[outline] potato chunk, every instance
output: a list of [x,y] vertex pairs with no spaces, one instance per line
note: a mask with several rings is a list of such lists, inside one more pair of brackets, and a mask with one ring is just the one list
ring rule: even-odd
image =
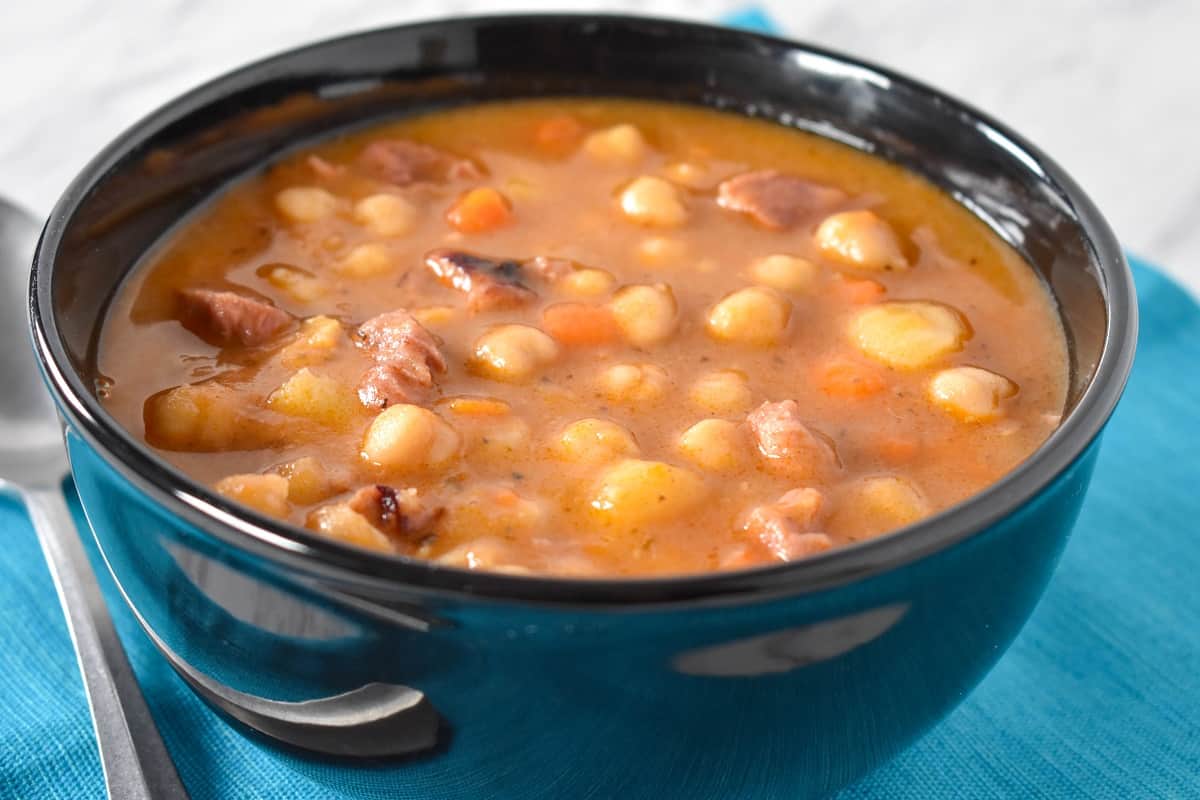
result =
[[630,124],[621,124],[594,132],[585,138],[582,149],[588,156],[603,163],[617,165],[633,165],[642,159],[649,150],[648,144],[639,129]]
[[641,347],[660,343],[672,335],[678,324],[676,300],[669,286],[665,284],[649,285],[630,285],[619,290],[609,303],[609,307],[626,340],[632,344]]
[[509,539],[514,533],[532,530],[544,520],[546,512],[541,501],[527,498],[508,486],[486,484],[466,490],[449,505],[438,527],[451,540],[467,538],[473,543],[493,535],[499,539]]
[[416,221],[417,209],[409,200],[397,195],[381,193],[362,198],[354,207],[355,220],[373,234],[385,237],[397,237],[404,236],[412,230]]
[[850,327],[851,337],[864,354],[889,366],[900,369],[917,369],[931,365],[943,357],[960,349],[964,340],[969,337],[969,330],[958,313],[947,306],[929,302],[909,302],[899,301],[873,305],[858,313],[852,320]]
[[334,539],[371,550],[382,552],[395,552],[396,548],[392,541],[382,532],[377,529],[363,516],[352,509],[344,502],[321,507],[310,513],[306,521],[306,527]]
[[761,287],[749,287],[734,292],[720,301],[710,310],[707,321],[707,329],[714,338],[723,341],[758,346],[771,346],[780,341],[785,333],[791,312],[791,303],[772,289]]
[[629,528],[672,520],[690,511],[703,501],[708,491],[704,481],[689,470],[662,462],[633,459],[625,459],[606,469],[597,483],[590,501],[590,507],[597,518],[604,523],[617,527]]
[[551,446],[551,454],[556,458],[566,461],[584,464],[596,464],[605,463],[623,456],[635,456],[639,454],[639,448],[632,433],[621,425],[608,420],[592,418],[584,418],[571,423],[565,427]]
[[306,367],[295,373],[268,397],[267,404],[271,409],[287,415],[306,418],[325,426],[333,428],[346,428],[359,413],[360,404],[353,390],[334,378],[316,374]]
[[512,548],[495,536],[477,536],[470,541],[457,545],[436,558],[437,563],[447,566],[471,570],[485,570],[513,574],[529,574],[529,570],[518,565],[510,563],[513,557]]
[[743,463],[746,449],[746,439],[743,431],[738,425],[730,421],[721,419],[705,419],[696,423],[681,434],[678,445],[681,453],[697,466],[710,471],[722,471],[735,469]]
[[143,417],[147,440],[152,446],[169,450],[203,452],[254,449],[271,443],[278,438],[278,432],[260,420],[255,419],[248,409],[248,404],[257,402],[228,387],[212,382],[179,386],[151,396],[144,405]]
[[341,325],[337,320],[327,316],[314,316],[303,321],[294,341],[280,351],[281,364],[290,368],[297,368],[322,363],[330,358],[343,338],[343,331]]
[[1016,384],[1002,376],[981,368],[966,366],[942,370],[931,379],[928,389],[931,400],[946,411],[965,422],[983,422],[995,419],[1002,415],[1002,401],[1018,392]]
[[620,206],[627,219],[641,225],[656,227],[678,227],[687,221],[688,215],[680,190],[664,179],[652,176],[641,176],[629,184],[620,194]]
[[689,395],[692,402],[705,410],[718,414],[730,414],[743,412],[749,409],[753,402],[753,396],[744,373],[737,370],[728,369],[711,372],[698,378],[691,388]]
[[321,501],[343,490],[345,486],[339,481],[334,479],[321,461],[312,456],[305,456],[298,459],[274,467],[273,471],[287,481],[287,497],[289,501],[301,505],[310,505]]
[[786,292],[798,293],[806,290],[817,280],[818,268],[809,260],[795,256],[780,254],[773,254],[757,260],[750,266],[750,277],[758,284]]
[[617,364],[603,371],[599,378],[599,388],[602,394],[612,401],[635,405],[655,402],[664,398],[670,387],[670,378],[665,369],[652,364]]
[[532,378],[543,368],[557,359],[560,351],[559,346],[552,337],[535,327],[517,324],[509,324],[493,327],[480,336],[475,342],[472,366],[479,373],[498,381],[519,382]]
[[849,504],[855,514],[859,515],[882,531],[910,524],[928,515],[930,511],[928,503],[910,481],[894,476],[879,476],[864,479],[856,486]]
[[906,270],[909,266],[897,237],[890,225],[873,212],[865,210],[836,213],[826,218],[819,226],[814,235],[815,243],[822,254],[834,261],[848,266],[872,270]]
[[314,222],[334,214],[338,205],[338,199],[326,190],[316,187],[293,187],[282,190],[275,195],[274,202],[276,209],[286,218],[295,222]]
[[290,509],[288,498],[288,481],[280,475],[272,474],[239,474],[229,476],[219,481],[214,487],[217,492],[230,499],[247,506],[268,516],[284,519],[288,516]]
[[394,271],[393,260],[386,247],[379,243],[369,243],[356,246],[333,266],[340,275],[353,278],[370,278],[388,274]]
[[398,404],[389,407],[379,414],[368,428],[362,447],[362,456],[368,462],[385,469],[397,471],[414,471],[443,465],[457,455],[460,448],[460,436],[448,423],[435,413],[419,406],[407,404]]

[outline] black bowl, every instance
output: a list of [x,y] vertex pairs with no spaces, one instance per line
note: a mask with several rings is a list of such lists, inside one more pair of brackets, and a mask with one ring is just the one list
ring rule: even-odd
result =
[[[745,32],[675,22],[621,17],[528,16],[446,20],[364,33],[288,52],[219,78],[152,113],[99,154],[70,186],[48,220],[36,257],[30,291],[35,347],[64,419],[76,484],[106,561],[138,618],[164,651],[209,678],[241,691],[281,699],[324,697],[373,681],[408,684],[423,692],[441,717],[440,745],[358,779],[356,767],[342,767],[338,785],[372,797],[405,787],[441,797],[477,795],[482,780],[497,794],[570,796],[820,796],[852,781],[912,741],[962,699],[1009,645],[1041,594],[1076,516],[1096,457],[1098,437],[1116,404],[1131,366],[1136,327],[1133,283],[1114,236],[1089,199],[1057,165],[1017,135],[960,102],[894,73],[816,48]],[[773,119],[878,154],[928,178],[966,205],[1037,267],[1057,297],[1071,344],[1073,379],[1064,424],[1034,455],[998,483],[958,506],[895,533],[794,564],[740,572],[648,580],[568,580],[474,573],[355,550],[235,506],[166,464],[107,415],[95,396],[97,334],[108,301],[136,261],[181,218],[227,183],[296,143],[366,119],[488,99],[545,95],[614,95],[675,100]],[[330,776],[319,760],[301,760],[298,768]]]

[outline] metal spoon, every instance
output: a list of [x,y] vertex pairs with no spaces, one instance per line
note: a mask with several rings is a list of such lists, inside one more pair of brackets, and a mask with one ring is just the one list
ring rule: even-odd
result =
[[147,707],[114,628],[61,489],[69,468],[58,417],[45,389],[28,342],[26,305],[28,270],[38,230],[36,219],[0,198],[0,374],[5,376],[4,390],[0,394],[0,492],[22,499],[28,511],[52,576],[75,649],[94,726],[108,797],[123,800],[168,800],[188,797]]

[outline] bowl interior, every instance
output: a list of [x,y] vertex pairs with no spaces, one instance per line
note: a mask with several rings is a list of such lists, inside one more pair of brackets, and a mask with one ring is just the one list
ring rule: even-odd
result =
[[[762,117],[833,138],[901,164],[951,193],[1026,257],[1044,277],[1058,301],[1070,344],[1073,372],[1068,411],[1088,395],[1113,329],[1132,335],[1131,287],[1114,238],[1097,211],[1065,174],[1037,150],[973,110],[903,77],[815,49],[740,31],[638,18],[540,16],[461,19],[382,30],[322,43],[259,62],[199,88],[141,121],[98,156],[68,191],[49,221],[36,266],[34,308],[62,384],[89,417],[115,428],[94,400],[98,333],[108,301],[132,266],[177,222],[226,183],[301,142],[365,120],[480,100],[549,95],[612,95],[682,101]],[[1116,401],[1133,347],[1127,340],[1124,353],[1110,358],[1113,386],[1097,403],[1098,422],[1076,436],[1079,451],[1096,433]],[[1113,307],[1127,317],[1113,319]]]

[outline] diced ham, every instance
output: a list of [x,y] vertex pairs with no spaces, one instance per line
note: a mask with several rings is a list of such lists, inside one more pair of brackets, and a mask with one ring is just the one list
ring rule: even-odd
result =
[[290,324],[293,318],[286,312],[264,301],[233,292],[204,289],[186,289],[179,292],[178,314],[181,324],[190,331],[211,344],[222,346],[234,344],[253,346],[265,343]]
[[746,531],[755,537],[780,561],[794,561],[832,548],[832,541],[828,535],[815,531],[823,507],[823,498],[820,492],[811,488],[790,490],[773,503],[757,506],[749,513],[744,527]]
[[376,316],[360,325],[356,334],[361,347],[368,352],[377,363],[363,377],[358,390],[360,400],[364,406],[378,408],[416,400],[428,389],[433,386],[435,373],[445,373],[447,365],[436,336],[429,332],[407,311],[400,309]]
[[421,183],[435,183],[449,180],[472,179],[482,177],[482,172],[474,162],[460,158],[428,145],[406,140],[375,140],[363,150],[358,159],[358,163],[362,169],[374,177],[398,187]]
[[722,208],[747,214],[766,227],[781,230],[796,226],[806,218],[826,212],[846,199],[846,195],[839,190],[771,169],[741,174],[725,180],[719,185],[717,202]]
[[501,260],[448,249],[437,249],[426,254],[425,263],[442,284],[463,292],[467,295],[467,307],[474,312],[519,307],[535,300],[538,294],[520,282],[525,270],[523,263],[515,260]]
[[433,526],[445,511],[442,506],[430,506],[421,500],[415,488],[400,490],[384,485],[371,485],[359,489],[349,500],[349,507],[367,519],[371,525],[390,537],[413,541],[430,532]]
[[813,476],[840,466],[837,454],[830,442],[822,435],[814,431],[802,422],[800,408],[795,399],[778,402],[765,402],[747,416],[747,421],[759,450],[769,463],[794,476]]

